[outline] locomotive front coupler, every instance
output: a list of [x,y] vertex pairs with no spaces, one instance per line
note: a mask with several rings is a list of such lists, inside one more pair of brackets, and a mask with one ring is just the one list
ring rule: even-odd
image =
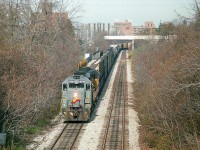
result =
[[79,107],[71,107],[70,110],[71,108],[71,113],[74,118],[75,116],[75,118],[79,116],[79,115],[82,111],[82,107],[81,106]]

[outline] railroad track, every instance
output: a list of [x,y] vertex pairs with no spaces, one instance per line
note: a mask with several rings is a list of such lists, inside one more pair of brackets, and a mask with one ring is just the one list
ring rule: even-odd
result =
[[123,51],[121,61],[118,67],[118,72],[115,78],[114,87],[111,98],[111,104],[109,110],[107,119],[103,135],[103,140],[101,143],[101,150],[111,150],[122,149],[120,150],[128,149],[128,143],[126,137],[128,133],[128,129],[126,129],[127,124],[126,117],[127,112],[126,108],[127,102],[126,80],[127,74],[126,75],[127,70],[126,63],[126,52]]
[[64,128],[55,142],[50,149],[53,150],[59,150],[57,149],[62,150],[71,150],[74,146],[78,136],[79,135],[83,125],[83,123],[67,123],[65,127]]

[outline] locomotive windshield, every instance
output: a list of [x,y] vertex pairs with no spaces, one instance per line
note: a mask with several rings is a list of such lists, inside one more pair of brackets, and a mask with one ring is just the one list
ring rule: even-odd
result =
[[84,88],[84,84],[82,83],[74,84],[76,83],[70,83],[69,86],[69,88]]

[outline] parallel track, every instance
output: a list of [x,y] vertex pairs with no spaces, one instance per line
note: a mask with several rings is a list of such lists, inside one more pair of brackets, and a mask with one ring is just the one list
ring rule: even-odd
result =
[[117,76],[115,78],[114,86],[111,104],[108,115],[107,123],[105,127],[103,139],[103,143],[101,147],[102,150],[114,150],[119,149],[123,150],[127,148],[128,146],[125,136],[127,132],[126,127],[126,118],[125,120],[126,114],[126,107],[127,103],[126,98],[126,75],[126,53],[124,52],[122,52],[122,60],[119,65],[118,70]]
[[63,130],[56,141],[55,142],[50,149],[53,150],[64,150],[68,149],[66,150],[71,150],[73,147],[79,134],[80,134],[81,129],[83,125],[83,123],[68,123]]

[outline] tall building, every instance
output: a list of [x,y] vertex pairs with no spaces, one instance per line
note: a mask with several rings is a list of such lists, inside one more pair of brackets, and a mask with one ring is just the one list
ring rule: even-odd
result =
[[134,33],[134,29],[132,25],[132,23],[127,20],[124,21],[126,22],[114,22],[114,27],[116,30],[116,35],[133,35]]

